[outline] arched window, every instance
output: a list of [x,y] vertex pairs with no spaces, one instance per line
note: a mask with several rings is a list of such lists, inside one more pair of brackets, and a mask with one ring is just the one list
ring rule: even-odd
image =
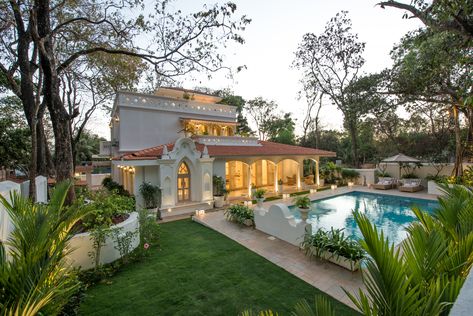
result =
[[179,165],[177,181],[178,198],[178,202],[191,200],[190,199],[190,170],[188,166],[185,162],[181,162],[181,164]]

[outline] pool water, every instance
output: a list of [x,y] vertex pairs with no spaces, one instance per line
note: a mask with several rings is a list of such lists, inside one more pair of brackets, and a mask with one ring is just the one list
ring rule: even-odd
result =
[[[356,223],[352,213],[353,210],[358,210],[366,215],[377,228],[383,230],[386,237],[388,237],[390,242],[397,244],[403,240],[406,236],[405,228],[416,219],[411,209],[414,205],[425,211],[430,212],[438,207],[438,202],[434,200],[430,200],[380,194],[360,192],[355,192],[348,193],[318,200],[312,202],[312,209],[309,214],[308,223],[310,223],[314,232],[321,228],[329,231],[332,227],[336,229],[344,229],[345,235],[357,239],[361,239],[362,235]],[[300,214],[294,206],[290,207],[294,215],[299,218]]]

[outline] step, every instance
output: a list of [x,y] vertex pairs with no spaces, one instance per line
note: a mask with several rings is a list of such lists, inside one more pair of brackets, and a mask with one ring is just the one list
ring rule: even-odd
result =
[[173,216],[190,215],[195,214],[196,209],[197,210],[208,210],[213,208],[213,203],[211,202],[198,202],[194,203],[189,203],[168,208],[165,208],[161,210],[161,217],[162,219]]

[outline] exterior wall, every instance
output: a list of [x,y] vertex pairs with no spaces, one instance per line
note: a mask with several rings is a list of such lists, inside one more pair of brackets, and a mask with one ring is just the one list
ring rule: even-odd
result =
[[177,140],[173,149],[168,156],[157,161],[160,169],[159,174],[159,180],[162,190],[162,208],[168,208],[173,207],[178,204],[177,187],[178,176],[177,176],[179,165],[184,161],[187,165],[190,171],[190,198],[192,202],[210,201],[212,198],[212,187],[213,165],[214,159],[207,157],[201,157],[201,152],[196,150],[194,140],[187,138],[181,138]]
[[116,99],[114,108],[112,112],[113,116],[111,124],[111,135],[112,145],[118,140],[118,147],[113,147],[115,155],[118,149],[119,153],[130,151],[135,151],[172,142],[180,137],[184,137],[183,126],[181,120],[182,117],[199,120],[235,121],[236,117],[236,111],[235,107],[226,105],[203,103],[190,100],[178,100],[159,96],[130,93],[119,93]]
[[214,175],[222,177],[225,182],[226,180],[226,159],[215,159],[214,163],[213,164],[213,173]]
[[135,151],[168,143],[173,142],[182,135],[178,134],[182,129],[178,114],[174,113],[140,109],[121,108],[119,148],[119,152]]
[[[437,172],[435,168],[429,164],[425,163],[423,163],[422,167],[415,169],[414,173],[420,178],[424,178],[428,176],[429,175],[435,175]],[[387,172],[393,177],[399,178],[399,164],[395,163],[388,163],[387,165],[386,172]],[[440,175],[445,176],[450,176],[452,172],[453,168],[453,164],[449,164],[443,168],[440,174]],[[469,164],[464,164],[464,170],[468,165]],[[383,167],[385,167],[383,163],[379,164]]]

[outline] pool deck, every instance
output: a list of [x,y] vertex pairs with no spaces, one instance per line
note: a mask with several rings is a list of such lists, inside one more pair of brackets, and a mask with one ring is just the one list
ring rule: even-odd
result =
[[[311,260],[297,247],[253,228],[241,226],[227,221],[224,216],[223,211],[218,211],[198,216],[194,216],[193,220],[214,230],[228,237],[306,282],[352,308],[356,308],[343,290],[344,289],[353,294],[357,294],[359,288],[364,289],[360,271],[352,272],[330,263]],[[400,192],[396,189],[388,190],[377,190],[360,186],[356,186],[351,188],[345,187],[313,193],[309,195],[311,200],[316,200],[354,191],[392,195],[432,200],[436,200],[437,196],[428,194],[422,191],[414,193]],[[292,198],[266,202],[262,205],[267,208],[271,205],[277,203],[292,205]]]

